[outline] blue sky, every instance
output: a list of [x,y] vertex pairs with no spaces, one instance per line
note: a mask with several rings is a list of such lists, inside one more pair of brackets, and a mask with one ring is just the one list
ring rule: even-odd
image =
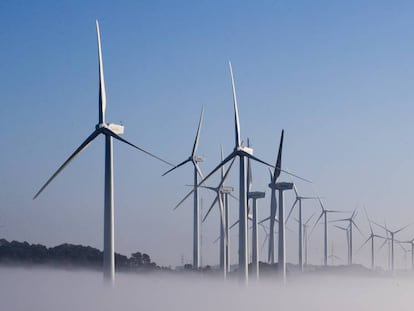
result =
[[[234,68],[243,139],[250,137],[256,156],[274,163],[281,129],[285,129],[284,167],[315,182],[312,186],[297,182],[304,195],[318,193],[326,198],[326,206],[346,210],[365,206],[373,218],[380,222],[386,219],[391,227],[398,227],[414,220],[411,193],[414,148],[411,141],[414,94],[414,39],[413,3],[409,1],[285,1],[198,1],[122,1],[118,3],[98,1],[37,1],[1,1],[0,6],[0,65],[2,132],[2,147],[0,204],[1,237],[53,245],[65,242],[87,244],[102,248],[103,206],[103,139],[99,139],[71,164],[35,202],[31,197],[49,176],[92,131],[98,119],[98,78],[95,19],[100,20],[105,76],[108,100],[107,120],[125,124],[125,138],[175,163],[181,161],[190,154],[201,107],[206,111],[199,152],[207,158],[201,169],[206,173],[218,163],[220,143],[228,153],[233,147],[232,98],[227,62],[231,60]],[[178,265],[182,254],[189,262],[191,257],[191,200],[173,213],[172,208],[188,190],[184,185],[192,182],[190,166],[161,179],[160,175],[169,167],[116,142],[115,147],[115,190],[116,250],[127,254],[136,250],[147,251],[158,263]],[[204,262],[216,264],[218,246],[212,243],[219,229],[217,210],[204,224]],[[254,165],[254,189],[267,190],[268,174],[265,168]],[[322,255],[321,232],[316,231],[312,241],[312,260],[318,264]],[[345,254],[344,237],[332,230],[338,252]],[[288,254],[292,261],[296,259],[296,237],[291,234]],[[268,215],[269,203],[267,199],[260,203],[262,215]],[[213,197],[205,192],[202,199],[206,210]],[[307,215],[320,212],[315,204],[309,204]],[[366,232],[367,226],[361,209],[359,221]],[[365,263],[367,254],[362,253],[355,259]],[[234,172],[229,183],[237,187]],[[414,230],[405,232],[407,238],[412,238]],[[234,219],[238,204],[233,201]],[[294,197],[286,195],[288,206]]]

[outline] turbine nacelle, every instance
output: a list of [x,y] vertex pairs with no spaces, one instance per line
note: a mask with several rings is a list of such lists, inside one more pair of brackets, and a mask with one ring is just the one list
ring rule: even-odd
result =
[[124,127],[125,126],[112,123],[108,124],[102,123],[98,124],[95,127],[97,131],[104,129],[108,129],[114,133],[118,135],[123,135],[124,133]]
[[294,184],[290,182],[280,182],[275,184],[274,183],[275,189],[284,191],[285,190],[289,190],[293,189]]
[[193,156],[193,158],[192,158],[194,162],[198,163],[203,162],[205,161],[205,157],[201,156]]
[[258,199],[266,197],[265,196],[265,192],[255,191],[253,192],[249,192],[248,194],[248,198],[254,199]]

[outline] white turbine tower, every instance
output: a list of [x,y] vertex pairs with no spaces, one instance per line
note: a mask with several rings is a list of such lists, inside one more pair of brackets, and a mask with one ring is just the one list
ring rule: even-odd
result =
[[101,134],[105,136],[105,182],[104,205],[104,243],[103,266],[104,279],[112,283],[114,280],[115,269],[114,242],[114,214],[113,181],[113,138],[129,145],[157,159],[172,166],[172,164],[154,155],[131,143],[119,136],[124,133],[124,127],[121,125],[106,123],[105,119],[106,103],[106,97],[102,57],[100,35],[98,20],[96,22],[96,27],[98,46],[99,82],[99,122],[92,133],[70,156],[47,181],[36,194],[33,199],[36,199],[40,194],[59,173],[94,140],[97,136]]
[[293,187],[296,197],[296,198],[294,202],[286,219],[286,223],[287,223],[296,205],[298,206],[298,225],[299,225],[298,229],[299,229],[298,233],[299,241],[298,250],[299,248],[298,257],[298,262],[300,271],[303,272],[303,246],[302,215],[302,200],[315,200],[319,197],[300,196],[297,189],[296,185],[294,183]]
[[[196,155],[197,150],[199,143],[199,138],[202,124],[203,120],[203,115],[204,109],[202,109],[194,142],[191,154],[188,158],[176,166],[172,168],[166,172],[161,176],[163,176],[176,169],[184,165],[189,162],[193,163],[194,171],[193,177],[194,179],[193,189],[194,193],[193,218],[193,269],[199,270],[200,266],[200,217],[199,196],[198,187],[197,189],[198,181],[198,174],[202,178],[203,176],[200,169],[198,165],[199,162],[203,162],[204,158]],[[187,197],[177,204],[174,209],[178,208],[178,206],[182,204]]]
[[259,278],[259,259],[258,236],[258,219],[257,204],[257,200],[265,197],[265,192],[255,191],[248,193],[248,198],[252,199],[253,203],[252,210],[252,220],[253,224],[252,231],[252,268],[253,272],[255,275],[257,281]]
[[282,277],[282,281],[285,282],[286,280],[286,238],[285,234],[286,228],[285,224],[284,195],[284,191],[293,189],[293,183],[289,182],[276,182],[276,188],[279,192],[279,210],[278,217],[279,221],[278,226],[279,227],[278,232],[278,270]]
[[319,222],[322,217],[324,217],[324,262],[323,260],[324,266],[328,266],[328,213],[338,213],[342,211],[325,209],[322,202],[320,198],[318,198],[322,211],[320,215],[316,221],[312,229],[312,233],[316,226]]
[[[391,270],[393,273],[395,269],[394,250],[395,235],[403,230],[409,226],[410,226],[410,224],[406,225],[407,226],[402,227],[397,230],[392,231],[390,230],[386,227],[379,224],[375,222],[371,222],[378,226],[382,228],[388,233],[390,234],[391,238],[390,237],[391,243]],[[384,241],[387,242],[387,241],[388,240]]]
[[303,224],[302,226],[303,230],[303,240],[304,258],[304,266],[307,266],[308,264],[308,233],[309,223],[313,217],[314,215],[313,213]]

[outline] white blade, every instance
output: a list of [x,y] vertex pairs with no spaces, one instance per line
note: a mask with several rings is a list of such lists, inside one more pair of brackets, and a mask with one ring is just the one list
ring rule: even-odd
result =
[[239,221],[238,219],[237,221],[230,226],[229,229],[230,230],[237,225],[238,225]]
[[167,175],[167,174],[176,169],[182,166],[188,162],[193,161],[191,160],[193,159],[189,158],[184,161],[173,167],[161,175],[163,176]]
[[240,126],[238,109],[236,92],[234,80],[232,65],[230,61],[229,62],[229,68],[231,77],[232,89],[234,106],[235,120],[235,139],[236,147],[240,147],[241,146],[240,135]]
[[107,128],[101,128],[100,131],[106,135],[111,136],[116,139],[127,144],[136,149],[154,158],[171,166],[173,167],[175,166],[171,163],[149,152],[131,143],[125,139],[121,137],[109,129]]
[[295,206],[298,201],[298,199],[297,197],[293,204],[290,210],[286,219],[286,222],[284,223],[287,223],[293,211]]
[[221,189],[222,186],[230,171],[234,163],[235,159],[234,157],[228,168],[225,174],[220,183],[216,189],[217,196],[216,197],[202,221],[203,222],[205,221],[208,215],[216,202],[218,201],[220,205],[220,209],[222,209],[222,205],[221,196],[219,189]]
[[103,65],[102,56],[101,43],[100,36],[100,32],[98,20],[96,20],[96,27],[98,46],[98,51],[99,73],[99,124],[105,124],[106,99],[106,95],[104,79]]
[[319,221],[322,217],[324,215],[324,211],[322,211],[322,212],[316,221],[313,227],[312,228],[310,233],[309,236],[312,234],[315,228]]
[[314,212],[307,220],[307,222],[306,220],[304,224],[307,225],[308,225],[308,224],[313,217],[314,216]]
[[280,175],[282,163],[282,154],[284,135],[284,130],[282,130],[281,135],[279,147],[277,159],[273,175],[273,177],[272,181],[275,183],[277,179]]
[[192,151],[192,156],[193,158],[196,152],[198,147],[199,141],[200,132],[203,120],[203,116],[204,110],[202,107],[202,111],[200,117],[200,118],[196,135]]
[[98,130],[95,130],[70,156],[58,169],[47,181],[34,196],[33,199],[36,199],[40,194],[48,185],[65,167],[79,154],[97,137],[100,133]]

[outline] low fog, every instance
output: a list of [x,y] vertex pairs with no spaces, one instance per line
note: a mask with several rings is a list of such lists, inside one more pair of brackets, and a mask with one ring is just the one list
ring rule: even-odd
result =
[[216,277],[190,274],[177,275],[166,273],[142,274],[133,274],[117,273],[115,285],[111,287],[103,283],[102,273],[98,271],[27,268],[12,268],[0,267],[0,294],[1,310],[40,310],[44,311],[53,310],[65,311],[70,310],[181,310],[308,310],[413,310],[414,276],[400,277],[378,276],[368,276],[360,277],[324,275],[319,276],[307,275],[289,278],[285,287],[275,279],[270,277],[257,283],[251,281],[248,287],[241,286],[236,280],[229,280],[225,283]]

